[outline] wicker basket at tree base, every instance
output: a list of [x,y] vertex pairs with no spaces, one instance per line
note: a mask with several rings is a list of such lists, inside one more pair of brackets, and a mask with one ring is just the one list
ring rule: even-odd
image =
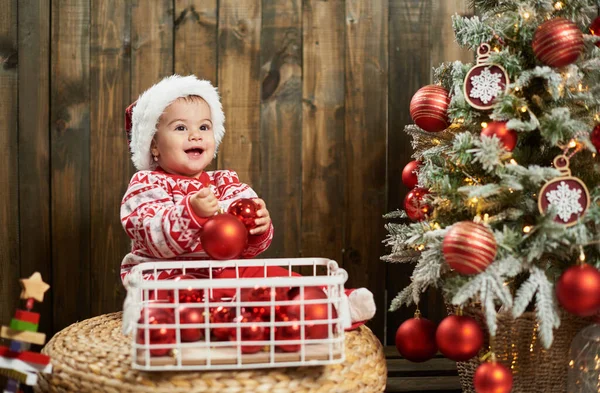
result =
[[[513,386],[512,393],[536,392],[553,393],[562,393],[567,391],[567,376],[569,357],[569,351],[572,339],[584,327],[589,325],[589,321],[566,314],[561,315],[561,327],[554,330],[554,338],[552,346],[547,350],[542,347],[538,334],[535,313],[527,312],[517,319],[513,319],[510,313],[500,311],[498,315],[498,328],[494,345],[494,349],[499,361],[512,370],[513,376]],[[476,393],[473,384],[473,376],[480,363],[478,356],[466,362],[456,362],[462,387],[464,393]],[[484,318],[480,309],[471,308],[463,310],[463,314],[475,318],[485,328]],[[486,348],[489,343],[486,339]]]
[[202,372],[144,372],[131,369],[131,339],[121,334],[121,312],[93,318],[71,325],[53,337],[41,351],[52,358],[53,374],[40,376],[35,392],[74,392],[83,393],[100,392],[123,393],[139,392],[156,393],[239,393],[261,392],[278,393],[288,392],[297,393],[334,393],[370,393],[383,392],[386,384],[387,370],[382,345],[366,326],[345,334],[346,359],[344,363],[326,366],[263,369],[234,371]]

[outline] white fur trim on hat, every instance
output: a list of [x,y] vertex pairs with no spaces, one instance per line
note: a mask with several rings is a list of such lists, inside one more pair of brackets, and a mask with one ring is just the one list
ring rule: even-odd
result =
[[140,95],[132,112],[132,124],[130,148],[134,165],[139,170],[151,170],[156,168],[156,164],[153,160],[151,153],[151,142],[157,130],[157,124],[160,117],[166,108],[178,98],[194,95],[202,97],[208,103],[211,113],[215,142],[215,156],[225,132],[224,125],[225,119],[217,89],[208,80],[200,80],[194,75],[185,76],[173,75],[163,79]]

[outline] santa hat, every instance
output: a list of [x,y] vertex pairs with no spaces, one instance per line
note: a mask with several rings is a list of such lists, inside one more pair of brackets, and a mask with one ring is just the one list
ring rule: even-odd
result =
[[151,153],[151,142],[157,130],[157,124],[160,117],[166,108],[177,99],[192,95],[199,96],[205,100],[209,106],[211,112],[215,141],[215,156],[225,132],[224,125],[225,119],[217,89],[208,81],[199,79],[193,75],[185,76],[173,75],[165,78],[142,93],[137,100],[126,109],[125,126],[134,165],[138,170],[151,170],[157,168]]

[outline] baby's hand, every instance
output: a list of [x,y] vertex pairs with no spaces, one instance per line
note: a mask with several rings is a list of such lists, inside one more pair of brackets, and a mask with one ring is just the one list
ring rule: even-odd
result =
[[192,208],[197,216],[205,218],[213,216],[217,212],[219,208],[218,204],[218,200],[209,188],[203,188],[195,194],[190,198],[190,201]]
[[258,218],[255,220],[256,226],[248,232],[252,235],[259,235],[265,233],[269,229],[271,222],[270,216],[265,203],[262,199],[258,198],[254,198],[253,200],[259,207],[256,213]]

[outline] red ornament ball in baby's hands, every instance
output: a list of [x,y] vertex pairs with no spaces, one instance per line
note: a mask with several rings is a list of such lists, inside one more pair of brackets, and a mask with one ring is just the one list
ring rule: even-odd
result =
[[259,207],[252,199],[248,198],[242,198],[235,201],[230,205],[228,209],[228,213],[234,216],[240,220],[245,225],[247,229],[251,229],[256,227],[256,223],[257,213]]
[[212,217],[204,224],[200,237],[201,243],[204,250],[213,260],[225,260],[238,258],[242,253],[246,247],[248,239],[248,230],[237,218],[232,215],[227,213],[223,213]]

